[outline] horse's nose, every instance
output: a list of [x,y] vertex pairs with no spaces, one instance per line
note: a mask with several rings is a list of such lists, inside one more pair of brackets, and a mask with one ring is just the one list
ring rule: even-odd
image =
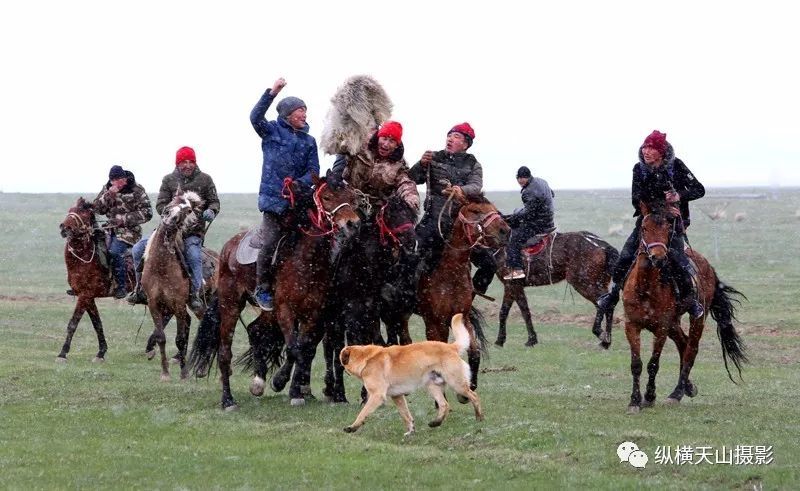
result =
[[65,226],[62,224],[59,225],[60,231],[60,235],[63,237],[61,238],[66,238],[67,236],[67,232]]
[[499,229],[499,231],[498,236],[501,242],[506,243],[508,240],[510,233],[510,228],[506,227],[503,227]]

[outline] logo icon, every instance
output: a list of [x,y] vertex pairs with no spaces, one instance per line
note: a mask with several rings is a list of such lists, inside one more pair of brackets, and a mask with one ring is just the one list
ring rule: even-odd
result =
[[621,462],[627,462],[632,466],[638,468],[644,468],[649,459],[646,453],[640,450],[636,444],[629,441],[627,441],[620,444],[617,449],[617,454]]

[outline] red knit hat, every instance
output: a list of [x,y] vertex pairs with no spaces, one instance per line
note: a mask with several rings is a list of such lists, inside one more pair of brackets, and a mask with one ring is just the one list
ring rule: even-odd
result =
[[381,126],[377,133],[377,137],[388,137],[394,139],[398,144],[401,143],[403,129],[401,123],[394,121],[386,121]]
[[650,147],[658,151],[662,156],[666,154],[668,144],[666,138],[666,134],[661,132],[655,129],[651,134],[646,137],[641,147]]
[[466,138],[468,146],[471,146],[475,137],[475,133],[473,129],[468,122],[463,122],[465,123],[458,124],[451,128],[448,134],[455,132],[462,134]]
[[196,162],[196,158],[195,151],[191,147],[185,146],[177,150],[176,156],[176,165],[181,162],[185,160],[189,160],[195,162]]

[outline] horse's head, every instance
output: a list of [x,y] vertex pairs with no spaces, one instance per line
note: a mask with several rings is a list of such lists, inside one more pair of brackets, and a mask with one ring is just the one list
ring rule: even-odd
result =
[[646,254],[651,263],[655,266],[659,268],[663,266],[667,263],[669,245],[672,233],[674,233],[675,214],[676,210],[672,207],[667,205],[661,206],[648,206],[642,202],[640,209],[642,215],[640,252]]
[[187,229],[195,225],[198,220],[198,210],[202,206],[203,202],[197,193],[190,191],[184,191],[179,188],[176,192],[171,202],[164,207],[162,214],[162,224],[170,229]]
[[70,238],[84,236],[89,236],[93,232],[95,220],[92,203],[88,202],[81,196],[77,201],[75,205],[68,210],[68,214],[59,226],[60,230],[61,236],[65,238]]
[[328,185],[326,179],[313,175],[312,179],[315,187],[313,195],[313,201],[319,218],[323,220],[330,229],[335,231],[339,238],[348,240],[355,235],[360,224],[360,218],[356,212],[357,204],[356,194],[350,186],[334,186]]
[[461,222],[470,244],[484,247],[495,248],[501,247],[507,243],[510,233],[510,229],[495,206],[482,195],[474,197],[467,198],[460,209],[457,220]]

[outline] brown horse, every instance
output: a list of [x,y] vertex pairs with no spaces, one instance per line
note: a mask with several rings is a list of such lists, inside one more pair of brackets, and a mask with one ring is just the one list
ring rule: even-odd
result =
[[[685,334],[680,325],[680,319],[686,308],[681,308],[671,280],[668,247],[672,234],[681,232],[674,230],[675,219],[671,209],[660,207],[652,209],[643,204],[641,208],[643,218],[641,224],[641,242],[637,256],[625,284],[622,295],[625,314],[625,331],[631,350],[631,371],[633,378],[633,387],[628,412],[637,414],[642,406],[653,406],[656,396],[655,380],[659,367],[660,354],[667,337],[674,341],[680,355],[680,372],[677,385],[668,398],[666,403],[674,404],[680,402],[684,394],[694,398],[698,390],[689,378],[698,351],[706,316],[690,320],[689,335]],[[729,358],[735,366],[741,379],[741,364],[747,361],[743,344],[734,327],[735,309],[733,295],[743,296],[740,292],[722,283],[704,256],[690,249],[687,254],[694,262],[697,272],[697,289],[706,312],[710,309],[712,318],[717,322],[717,332],[721,343],[723,359],[729,378],[733,381],[728,364]],[[652,355],[647,367],[649,377],[643,402],[640,391],[639,380],[642,370],[642,362],[640,354],[641,332],[645,328],[654,334]]]
[[[582,296],[596,306],[596,297],[607,291],[611,278],[611,272],[619,254],[615,248],[592,233],[584,231],[560,233],[555,231],[544,236],[537,253],[526,258],[526,278],[522,280],[503,280],[509,269],[505,266],[498,268],[497,276],[503,283],[504,293],[499,315],[499,327],[496,345],[503,346],[506,339],[506,321],[512,304],[516,302],[524,318],[528,333],[528,339],[524,345],[531,347],[538,343],[524,289],[529,286],[539,286],[555,284],[565,280]],[[600,345],[606,349],[610,346],[613,317],[613,308],[605,313],[597,307],[592,333],[600,339]],[[496,256],[498,264],[505,264],[505,249],[501,249]],[[605,315],[606,330],[602,332],[602,323]]]
[[184,253],[183,231],[193,226],[199,219],[196,212],[201,203],[200,197],[195,192],[178,190],[172,200],[164,209],[160,223],[149,239],[145,251],[145,257],[141,280],[142,287],[147,297],[149,310],[154,323],[154,330],[148,342],[148,359],[156,354],[151,350],[157,343],[161,356],[161,380],[169,380],[168,360],[165,349],[166,340],[165,327],[173,315],[176,319],[177,327],[175,342],[179,352],[175,357],[180,365],[182,380],[188,377],[186,358],[191,319],[186,307],[190,289],[189,280],[181,259]]
[[[470,252],[474,247],[499,248],[507,242],[510,230],[495,206],[482,195],[468,198],[462,202],[450,236],[446,241],[442,256],[435,270],[421,275],[417,289],[417,312],[424,320],[427,340],[447,342],[450,329],[450,321],[455,314],[461,313],[471,339],[467,360],[471,370],[471,389],[476,389],[480,360],[481,346],[485,341],[480,313],[472,307],[473,287],[470,275]],[[408,333],[408,321],[411,314],[384,312],[381,317],[387,324],[387,331],[400,334],[401,345],[410,340]]]
[[92,205],[81,197],[69,211],[66,217],[60,225],[61,235],[67,239],[64,252],[68,283],[78,299],[72,317],[68,323],[66,339],[55,361],[66,362],[72,339],[84,312],[88,313],[98,338],[98,351],[93,361],[102,362],[107,351],[107,346],[100,317],[94,298],[109,297],[112,280],[107,267],[101,264],[100,256],[101,252],[96,243],[95,234],[103,232],[96,221]]
[[[291,376],[290,397],[292,405],[304,405],[306,397],[310,397],[310,376],[311,364],[323,332],[318,318],[328,294],[334,251],[339,249],[337,242],[349,239],[357,231],[359,218],[355,211],[357,198],[351,188],[334,189],[315,176],[315,190],[312,197],[298,203],[294,215],[301,231],[295,242],[280,245],[280,261],[275,268],[275,311],[262,313],[247,327],[251,348],[244,359],[254,365],[255,373],[250,388],[252,395],[263,395],[266,373],[280,365],[282,348],[286,345],[286,360],[271,380],[273,390],[282,391]],[[231,348],[237,320],[247,302],[252,302],[251,293],[255,287],[256,275],[254,263],[242,264],[237,258],[237,250],[246,233],[242,232],[230,239],[221,250],[216,297],[212,299],[200,325],[192,350],[191,361],[195,374],[204,376],[214,359],[218,355],[222,386],[222,408],[229,411],[237,408],[230,387],[232,353]]]

